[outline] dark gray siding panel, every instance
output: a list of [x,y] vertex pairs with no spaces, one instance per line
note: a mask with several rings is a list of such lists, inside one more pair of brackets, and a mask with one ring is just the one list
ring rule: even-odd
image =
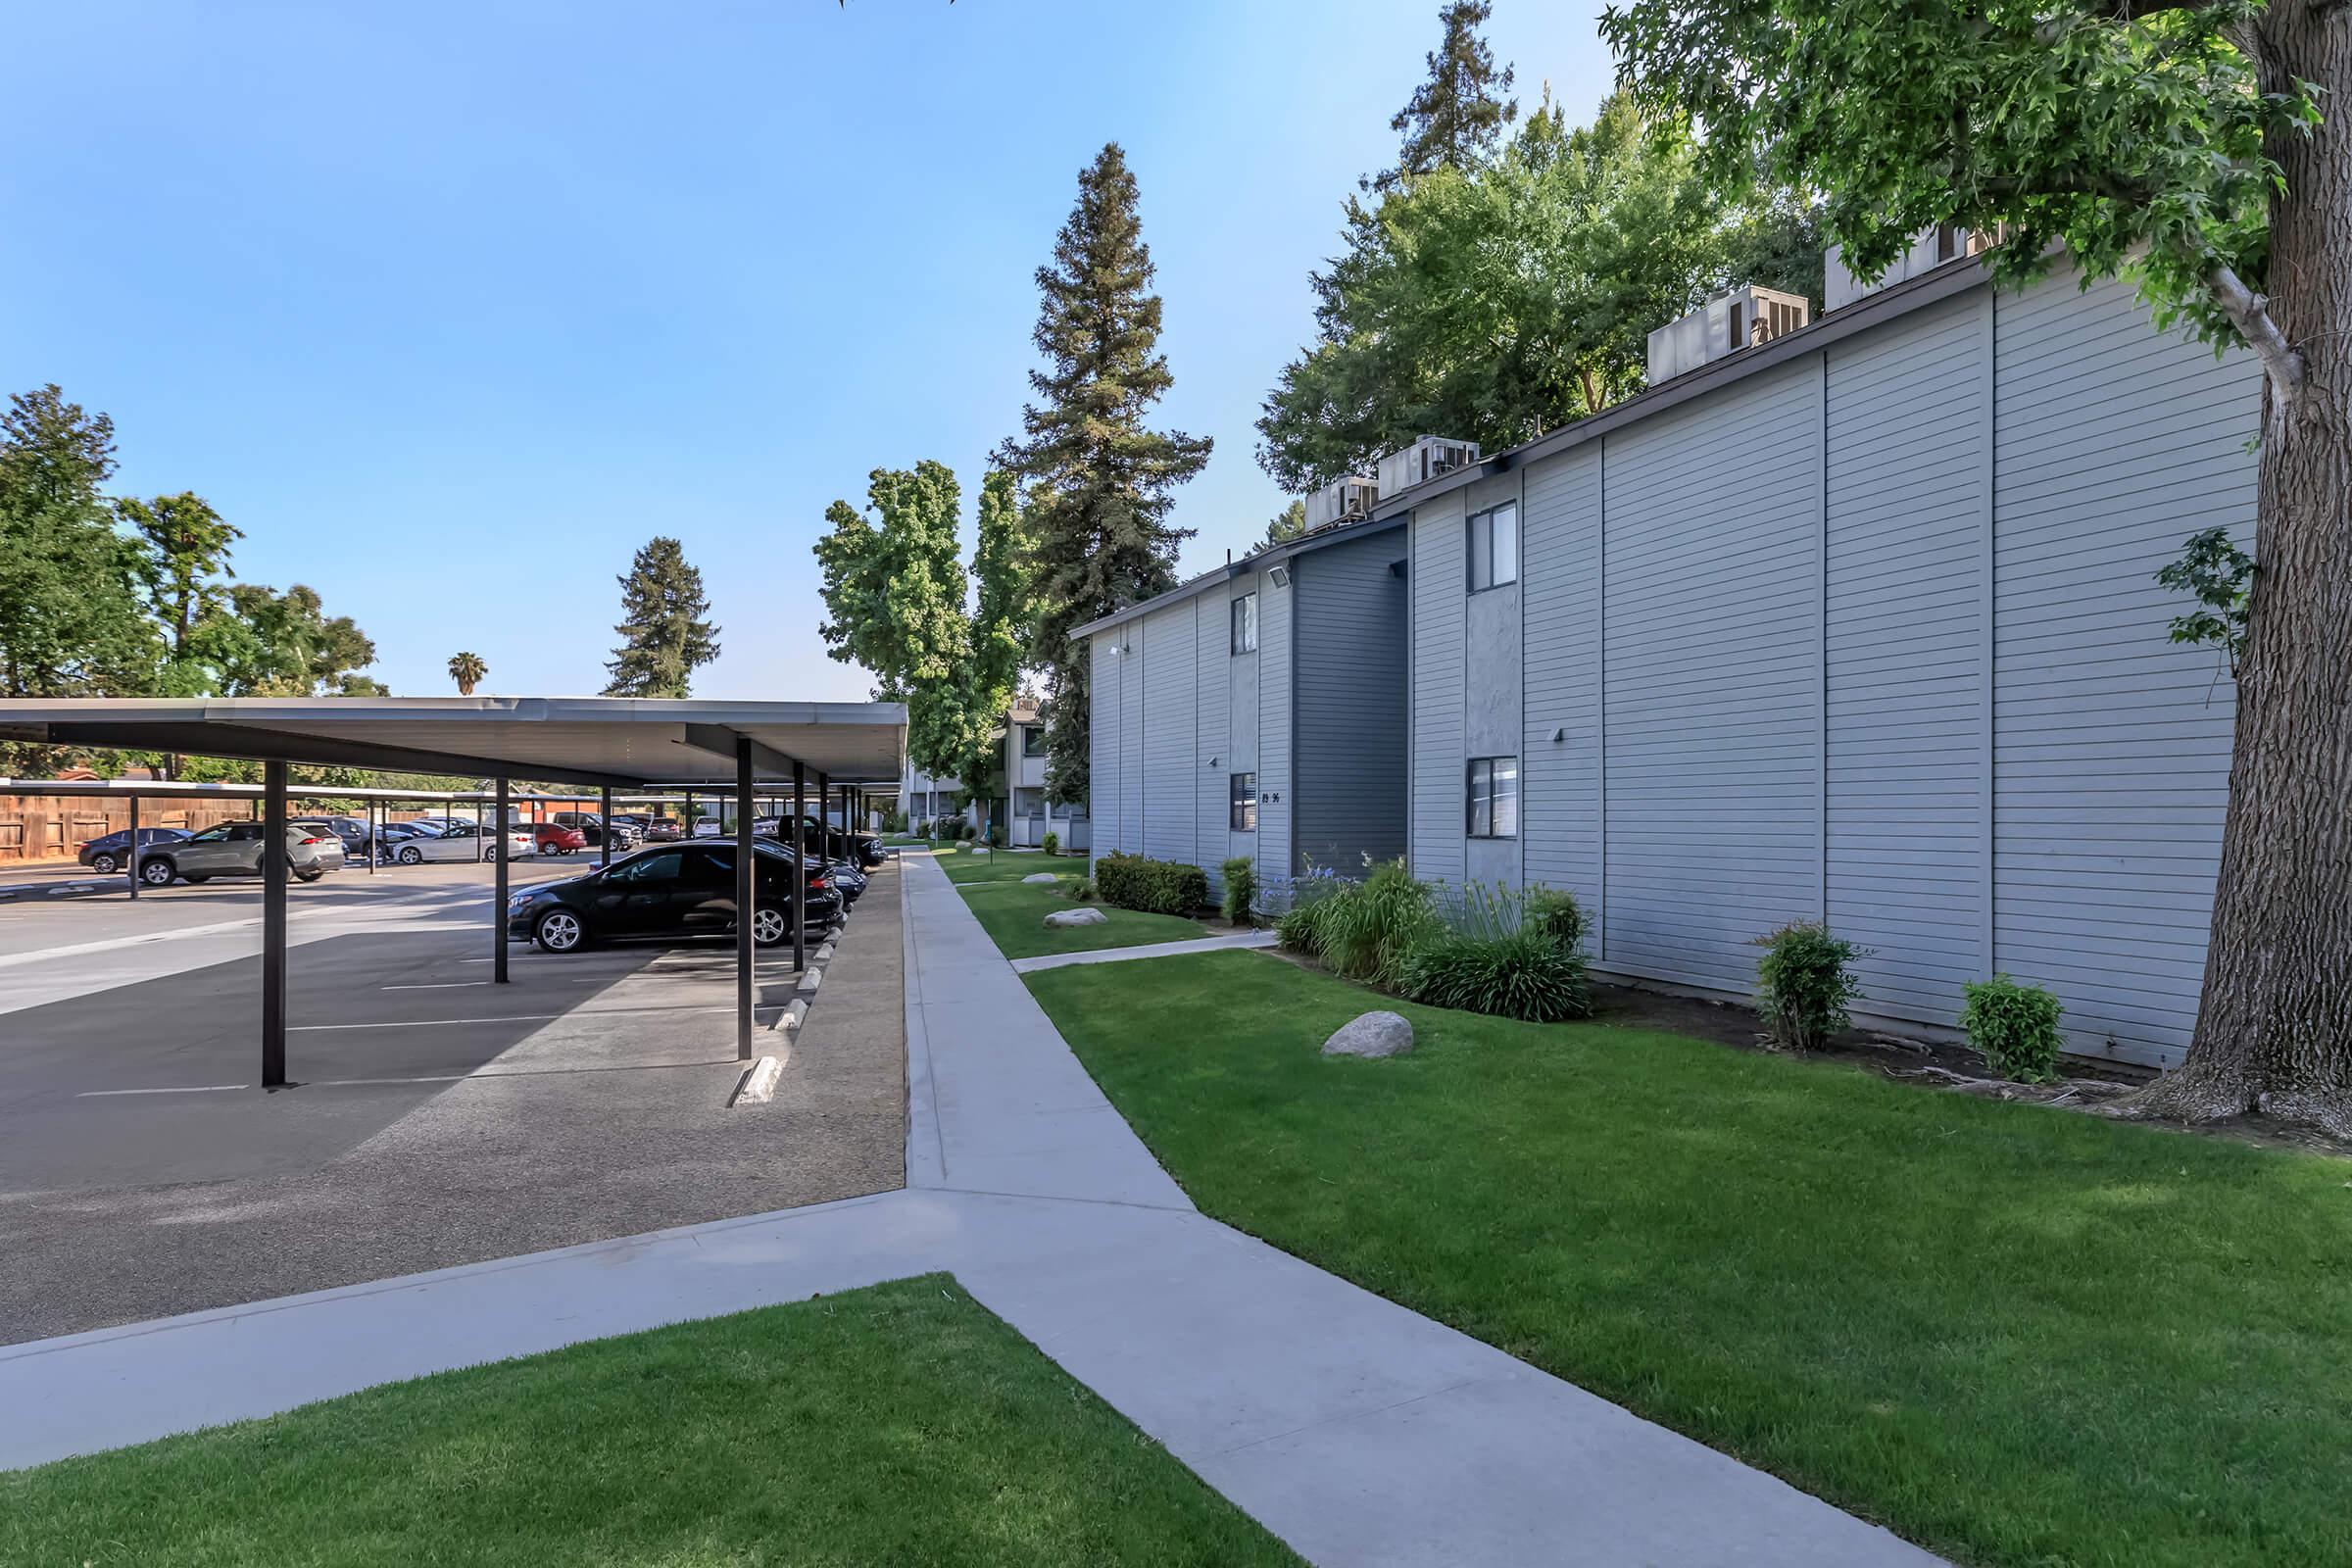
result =
[[1120,766],[1122,724],[1120,698],[1120,656],[1115,653],[1119,634],[1115,631],[1092,639],[1090,653],[1090,781],[1088,808],[1091,821],[1090,855],[1098,855],[1121,848]]
[[1822,366],[1814,360],[1768,372],[1609,438],[1606,479],[1606,959],[1609,965],[1652,978],[1740,992],[1753,986],[1754,936],[1822,910],[1821,462]]
[[1287,875],[1294,867],[1292,784],[1293,673],[1292,668],[1293,592],[1286,588],[1275,588],[1263,574],[1259,575],[1259,613],[1257,766],[1260,801],[1257,852],[1260,875]]
[[1527,469],[1522,530],[1522,580],[1525,737],[1521,747],[1524,792],[1523,858],[1528,882],[1572,891],[1592,917],[1598,916],[1600,889],[1600,659],[1601,609],[1599,556],[1601,451],[1599,443]]
[[1410,525],[1412,552],[1408,583],[1411,608],[1412,721],[1411,866],[1423,880],[1459,884],[1465,873],[1463,803],[1466,707],[1466,614],[1463,541],[1464,505],[1460,493],[1416,511]]
[[1185,858],[1202,866],[1221,893],[1220,863],[1228,857],[1228,787],[1231,758],[1228,715],[1230,648],[1228,598],[1220,592],[1193,599],[1195,690],[1198,709],[1193,765],[1196,799],[1194,851]]
[[1143,826],[1144,854],[1158,858],[1188,862],[1196,852],[1193,763],[1197,713],[1196,639],[1194,633],[1194,601],[1188,600],[1142,619],[1140,636],[1145,683],[1144,765],[1146,770]]
[[2178,1060],[2192,1031],[2226,807],[2233,692],[2211,653],[2171,645],[2167,625],[2184,603],[2152,580],[2193,531],[2222,522],[2251,538],[2259,401],[2257,370],[2243,353],[2222,360],[2174,334],[2159,334],[2126,286],[2102,283],[2083,293],[2064,276],[1996,304],[1995,922],[1998,966],[2060,995],[2072,1049],[2163,1063]]
[[1126,853],[1142,853],[1146,784],[1143,748],[1147,719],[1144,704],[1142,625],[1131,623],[1116,628],[1123,726],[1119,762],[1121,838],[1116,847]]
[[1406,853],[1406,582],[1391,568],[1404,557],[1405,537],[1394,531],[1298,558],[1293,564],[1293,666],[1296,672],[1296,844],[1301,860],[1358,875],[1365,858],[1391,860]]
[[1966,981],[1991,971],[1984,946],[1986,752],[1986,489],[1988,295],[1979,291],[1836,347],[1829,358],[1828,510],[1829,921],[1872,952],[1858,966],[1870,1012],[1952,1025]]

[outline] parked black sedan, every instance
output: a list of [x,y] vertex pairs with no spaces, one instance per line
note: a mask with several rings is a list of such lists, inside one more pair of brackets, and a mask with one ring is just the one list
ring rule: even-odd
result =
[[827,821],[822,822],[812,813],[801,818],[800,839],[802,846],[812,854],[822,853],[825,858],[847,860],[861,867],[870,868],[880,866],[887,858],[878,835],[854,829],[847,829]]
[[[102,874],[121,870],[126,862],[125,856],[130,840],[130,831],[125,828],[80,843],[77,853],[78,862]],[[141,846],[167,845],[186,840],[190,835],[187,831],[170,827],[142,827],[137,831]]]
[[[535,941],[544,951],[567,954],[597,940],[712,936],[734,932],[737,918],[735,846],[727,843],[684,843],[642,849],[606,868],[516,893],[508,904],[509,935]],[[773,947],[792,938],[791,877],[806,874],[805,905],[811,929],[830,922],[841,908],[840,898],[824,868],[808,866],[779,846],[755,846],[757,896],[752,935],[757,946]]]

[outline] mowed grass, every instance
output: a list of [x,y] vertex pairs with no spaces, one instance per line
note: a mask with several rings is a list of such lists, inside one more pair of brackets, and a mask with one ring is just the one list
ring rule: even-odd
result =
[[[1087,875],[1085,859],[999,851],[983,857],[960,851],[937,858],[951,879],[958,886],[983,927],[1008,959],[1200,938],[1204,930],[1193,920],[1095,905],[1108,917],[1105,925],[1049,930],[1043,923],[1047,914],[1079,906],[1066,897],[1068,888]],[[1052,871],[1059,880],[1054,887],[1023,885],[1021,877]]]
[[1296,1564],[1296,1557],[941,1274],[613,1340],[363,1393],[266,1419],[0,1477],[0,1563],[83,1565],[660,1565],[663,1568],[880,1564]]
[[[1120,1110],[1205,1211],[1965,1562],[2019,1566],[2352,1563],[2352,1163],[1912,1088],[1846,1067],[1746,1054],[1682,1037],[1591,1025],[1540,1026],[1403,1004],[1259,954],[1219,954],[1041,972],[1027,982]],[[1413,1020],[1419,1051],[1385,1062],[1319,1057],[1328,1032],[1376,1005]],[[1203,1021],[1181,1032],[1138,1024],[1171,1016]]]

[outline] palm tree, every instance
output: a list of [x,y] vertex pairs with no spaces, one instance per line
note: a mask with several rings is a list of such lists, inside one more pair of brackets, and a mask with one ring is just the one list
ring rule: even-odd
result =
[[487,663],[477,655],[469,652],[463,652],[449,660],[448,671],[457,684],[461,695],[471,696],[477,683],[487,675]]

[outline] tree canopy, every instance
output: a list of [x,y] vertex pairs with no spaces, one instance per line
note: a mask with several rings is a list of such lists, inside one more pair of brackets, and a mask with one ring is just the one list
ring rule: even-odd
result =
[[1491,164],[1408,178],[1377,205],[1348,200],[1343,253],[1315,277],[1317,341],[1286,366],[1258,422],[1260,465],[1289,491],[1313,490],[1426,433],[1467,438],[1492,451],[1520,443],[1613,404],[1643,386],[1647,334],[1733,280],[1757,282],[1818,296],[1821,265],[1810,201],[1787,187],[1754,186],[1739,200],[1726,199],[1678,116],[1645,117],[1628,96],[1608,99],[1592,125],[1571,128],[1554,105],[1540,107]]
[[1492,0],[1448,0],[1438,13],[1442,31],[1440,46],[1425,56],[1428,74],[1389,125],[1402,136],[1397,167],[1362,180],[1364,189],[1385,194],[1410,176],[1423,175],[1441,168],[1472,169],[1491,157],[1505,127],[1517,117],[1517,101],[1501,98],[1513,84],[1514,73],[1507,65],[1496,71],[1491,48],[1478,31],[1492,16]]
[[1167,522],[1174,487],[1198,473],[1210,457],[1210,439],[1148,426],[1147,414],[1173,382],[1157,344],[1163,307],[1150,287],[1154,270],[1142,235],[1137,183],[1115,142],[1079,174],[1077,201],[1057,236],[1052,261],[1035,273],[1042,304],[1033,339],[1046,365],[1029,372],[1033,398],[1023,409],[1022,433],[1000,446],[996,461],[1027,488],[1031,564],[1037,606],[1035,655],[1048,673],[1049,795],[1059,803],[1086,799],[1091,724],[1087,660],[1069,634],[1081,624],[1173,586],[1176,552],[1189,533]]
[[630,572],[617,578],[622,591],[622,619],[614,629],[622,640],[607,666],[611,678],[604,696],[684,698],[690,695],[693,672],[718,656],[717,629],[708,618],[709,605],[700,570],[687,562],[678,539],[658,535],[635,553]]
[[813,547],[820,566],[822,600],[828,618],[818,629],[832,659],[860,664],[876,677],[876,699],[908,703],[908,754],[920,770],[942,776],[961,772],[966,729],[960,710],[960,689],[971,660],[966,579],[957,551],[960,487],[951,468],[926,459],[910,470],[876,468],[868,474],[868,515],[842,499],[827,508],[829,530]]

